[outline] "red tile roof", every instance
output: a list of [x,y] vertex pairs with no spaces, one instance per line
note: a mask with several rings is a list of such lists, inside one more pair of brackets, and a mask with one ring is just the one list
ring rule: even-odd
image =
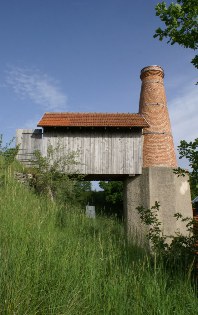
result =
[[141,114],[121,113],[77,113],[66,112],[62,113],[45,113],[41,120],[39,122],[37,126],[44,127],[148,127],[148,124],[144,118]]

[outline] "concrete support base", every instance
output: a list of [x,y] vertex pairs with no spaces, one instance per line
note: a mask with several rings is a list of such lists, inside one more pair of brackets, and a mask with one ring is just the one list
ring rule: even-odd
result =
[[185,223],[178,221],[174,218],[174,214],[179,212],[185,217],[193,217],[190,193],[190,189],[187,176],[183,177],[178,177],[173,173],[173,169],[168,167],[149,167],[143,169],[142,175],[138,175],[125,180],[124,185],[125,202],[124,207],[128,235],[134,238],[141,244],[145,242],[146,238],[147,229],[144,225],[140,223],[139,215],[136,209],[139,206],[143,206],[146,208],[151,208],[157,200],[160,204],[159,219],[162,223],[162,230],[163,234],[173,236],[178,231],[185,235],[187,233]]

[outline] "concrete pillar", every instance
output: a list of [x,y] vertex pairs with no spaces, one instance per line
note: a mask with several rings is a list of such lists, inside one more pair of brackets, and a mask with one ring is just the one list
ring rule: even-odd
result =
[[142,175],[138,175],[132,178],[126,179],[124,184],[125,198],[125,202],[124,206],[125,210],[128,234],[136,238],[140,244],[143,244],[145,240],[145,236],[148,230],[141,222],[136,208],[139,206],[143,206],[150,209],[154,205],[156,201],[160,203],[159,217],[159,221],[162,222],[161,229],[164,235],[173,235],[177,232],[180,232],[184,235],[186,235],[185,223],[178,221],[174,218],[174,214],[180,212],[184,217],[188,217],[192,218],[192,209],[190,193],[190,189],[188,181],[188,176],[182,177],[178,177],[173,172],[172,168],[164,167],[149,167],[143,169]]
[[174,217],[175,213],[180,212],[183,216],[192,218],[192,208],[190,194],[190,189],[188,181],[188,176],[182,177],[178,177],[173,173],[173,169],[177,167],[176,157],[175,153],[170,121],[167,105],[163,80],[164,72],[162,68],[158,66],[149,66],[142,69],[140,77],[142,81],[140,100],[139,111],[145,118],[150,126],[143,129],[143,165],[142,174],[125,180],[125,212],[127,224],[127,228],[130,235],[137,238],[140,243],[144,242],[147,229],[140,222],[139,216],[135,207],[142,206],[149,208],[153,207],[156,201],[160,203],[159,219],[162,223],[162,232],[166,235],[173,235],[178,231],[186,235],[185,224],[178,221]]

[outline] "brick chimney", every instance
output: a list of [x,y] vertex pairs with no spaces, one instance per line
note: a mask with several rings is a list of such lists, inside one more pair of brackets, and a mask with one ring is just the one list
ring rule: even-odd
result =
[[157,166],[172,167],[177,167],[177,165],[172,134],[168,110],[166,100],[166,98],[163,80],[164,76],[164,72],[161,66],[149,66],[142,69],[140,77],[142,81],[142,84],[140,98],[139,111],[145,118],[149,124],[149,128],[144,128],[143,132],[144,136],[143,151],[143,167],[153,167]]

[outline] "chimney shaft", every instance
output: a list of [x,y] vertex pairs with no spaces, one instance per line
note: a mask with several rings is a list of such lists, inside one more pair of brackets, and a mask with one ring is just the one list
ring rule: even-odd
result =
[[164,70],[159,66],[149,66],[142,69],[140,77],[142,81],[141,93],[140,98],[139,111],[145,118],[149,124],[149,128],[144,128],[143,135],[144,133],[143,154],[143,167],[153,167],[157,166],[172,167],[177,167],[177,165],[172,134],[171,129],[170,121],[166,102],[166,98],[163,80],[164,76]]

